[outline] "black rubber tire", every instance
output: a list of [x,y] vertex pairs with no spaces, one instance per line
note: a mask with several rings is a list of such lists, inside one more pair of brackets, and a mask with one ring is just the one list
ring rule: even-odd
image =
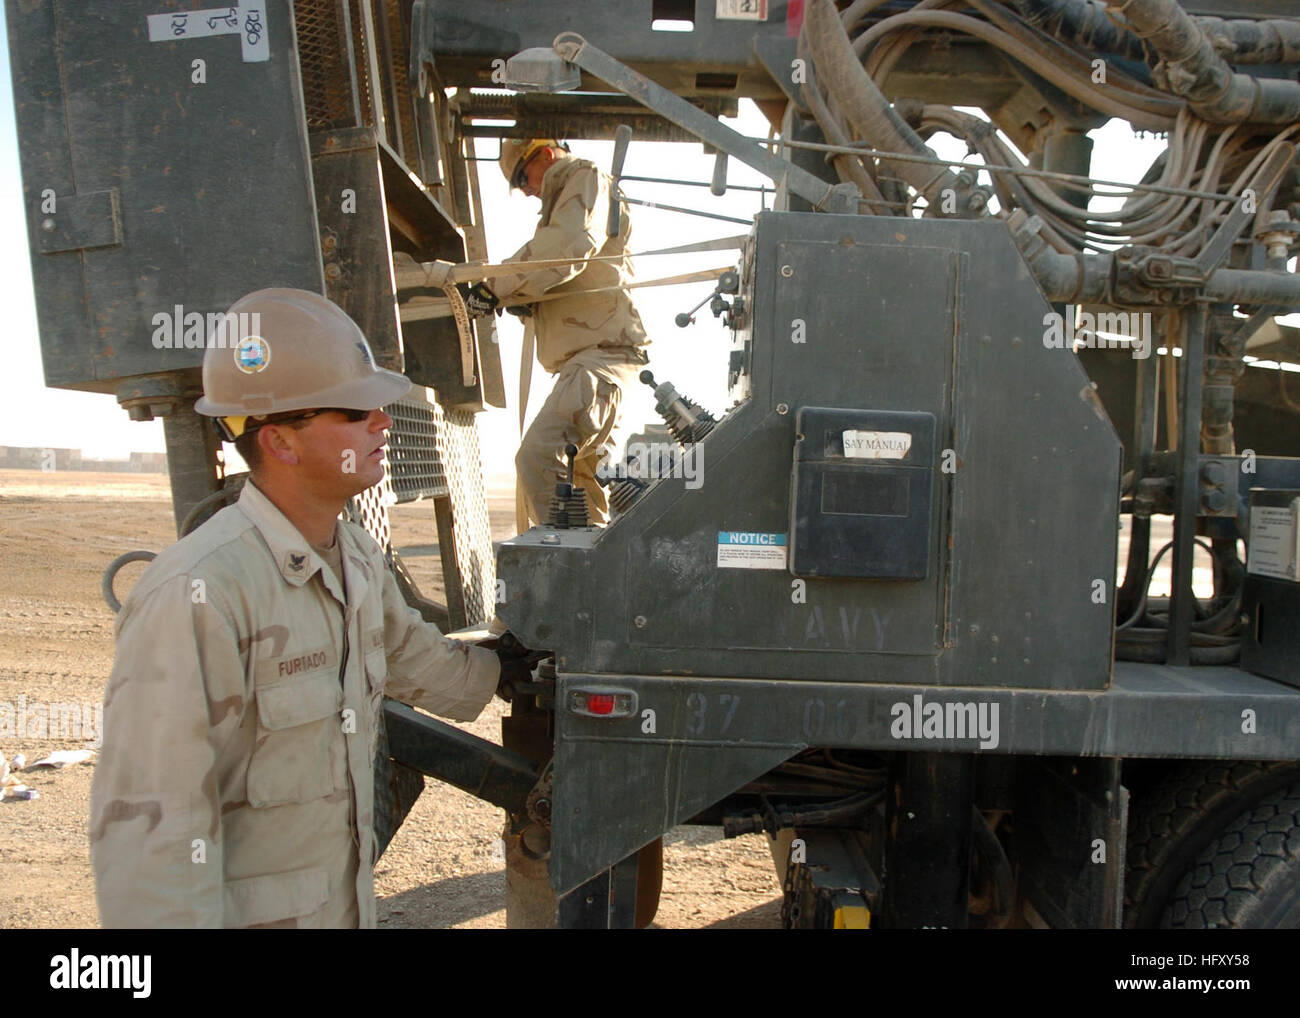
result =
[[663,878],[663,841],[661,837],[641,848],[638,854],[638,869],[634,928],[639,930],[647,928],[655,918],[660,902]]
[[1263,762],[1208,761],[1181,764],[1131,807],[1126,859],[1125,927],[1130,928],[1156,928],[1176,887],[1204,849],[1219,838],[1229,824],[1264,798],[1300,779],[1300,767],[1289,761]]
[[1180,879],[1160,920],[1161,929],[1294,929],[1300,926],[1300,781],[1272,794],[1238,816],[1197,858],[1190,870]]

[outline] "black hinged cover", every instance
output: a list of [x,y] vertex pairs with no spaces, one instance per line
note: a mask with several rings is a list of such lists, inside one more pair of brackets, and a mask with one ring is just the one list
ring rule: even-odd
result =
[[929,571],[935,417],[929,413],[804,407],[797,416],[791,508],[790,571],[797,576],[925,580]]

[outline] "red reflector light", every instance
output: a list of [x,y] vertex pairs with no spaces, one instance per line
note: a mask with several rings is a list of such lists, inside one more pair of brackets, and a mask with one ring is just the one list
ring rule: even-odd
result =
[[587,694],[586,705],[589,713],[597,715],[607,715],[613,713],[615,706],[615,696],[611,694]]

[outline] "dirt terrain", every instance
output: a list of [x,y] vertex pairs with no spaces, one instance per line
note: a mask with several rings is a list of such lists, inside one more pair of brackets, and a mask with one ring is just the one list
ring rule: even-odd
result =
[[[113,616],[99,595],[102,570],[115,556],[132,549],[158,550],[175,539],[168,483],[163,475],[0,470],[0,702],[11,704],[99,704],[113,659]],[[501,811],[459,791],[432,780],[376,868],[379,925],[389,928],[505,928],[504,865],[500,841]],[[37,801],[0,801],[0,927],[81,928],[98,926],[86,832],[93,764],[30,772],[27,783],[41,794]],[[728,841],[712,828],[678,828],[666,835],[663,897],[655,927],[779,927],[780,894],[764,838],[752,835]],[[440,572],[432,503],[416,503],[391,510],[393,540],[427,597],[440,598]],[[54,750],[83,748],[93,733],[82,731],[79,738],[31,739],[0,734],[0,749],[8,758],[21,751],[30,763]],[[493,490],[489,498],[495,539],[513,534],[513,490]],[[497,741],[503,705],[496,700],[477,721],[460,727]],[[133,563],[120,573],[117,595],[122,596],[144,567]]]

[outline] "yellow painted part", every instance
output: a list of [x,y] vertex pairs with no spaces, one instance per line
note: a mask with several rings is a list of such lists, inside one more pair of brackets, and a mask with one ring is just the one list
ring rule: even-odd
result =
[[836,909],[834,916],[834,929],[868,929],[870,925],[870,910],[864,906],[847,906]]

